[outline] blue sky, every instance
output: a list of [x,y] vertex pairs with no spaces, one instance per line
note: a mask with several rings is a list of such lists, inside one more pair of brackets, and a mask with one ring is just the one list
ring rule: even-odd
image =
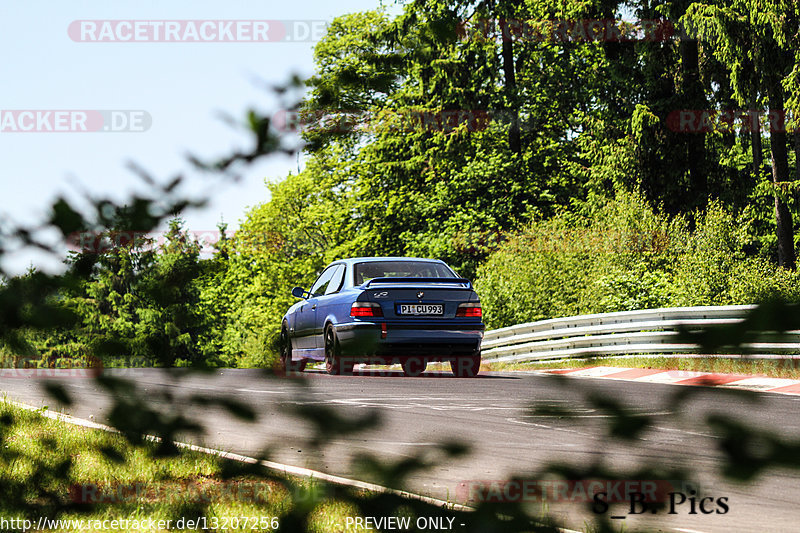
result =
[[[0,159],[3,163],[1,217],[28,224],[41,220],[49,201],[61,194],[78,201],[80,188],[121,199],[143,185],[126,167],[131,160],[162,180],[183,172],[189,177],[187,191],[212,191],[210,206],[184,214],[190,230],[213,230],[222,217],[234,229],[248,207],[268,200],[264,179],[276,182],[298,167],[296,157],[276,156],[246,170],[240,183],[216,187],[217,181],[192,170],[185,157],[189,152],[210,158],[229,153],[232,148],[247,146],[250,138],[219,119],[220,112],[240,121],[250,106],[268,113],[280,109],[281,103],[263,87],[263,83],[281,83],[293,72],[305,77],[313,73],[313,42],[222,43],[194,42],[87,43],[70,40],[67,29],[74,20],[322,20],[329,21],[340,14],[378,8],[382,0],[264,2],[233,0],[224,2],[198,1],[34,1],[0,3],[0,48],[5,52],[0,67],[0,110],[145,110],[152,118],[152,126],[146,132],[78,133],[0,132]],[[32,262],[54,268],[41,254],[17,253],[6,258],[2,266],[18,273]],[[384,0],[392,13],[400,9],[391,1]]]

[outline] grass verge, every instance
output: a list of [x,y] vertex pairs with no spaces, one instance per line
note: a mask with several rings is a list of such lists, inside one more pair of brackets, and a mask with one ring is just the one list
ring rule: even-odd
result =
[[[44,531],[174,531],[178,530],[235,531],[272,531],[278,522],[300,506],[309,512],[308,530],[316,532],[343,531],[347,517],[360,516],[350,500],[337,498],[330,486],[304,479],[277,476],[262,467],[244,464],[191,450],[182,450],[174,456],[159,457],[155,443],[134,446],[119,434],[77,426],[42,416],[39,412],[24,409],[3,400],[0,405],[0,518],[17,530],[9,520],[31,520],[36,525],[41,517],[62,522],[45,524]],[[177,520],[201,519],[195,527],[179,527]],[[351,526],[347,531],[365,531]]]

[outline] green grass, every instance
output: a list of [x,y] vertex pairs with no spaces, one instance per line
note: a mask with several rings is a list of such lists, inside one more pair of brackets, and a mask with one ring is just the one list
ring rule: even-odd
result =
[[[135,447],[119,434],[77,426],[43,416],[39,413],[18,407],[4,400],[0,406],[0,517],[37,519],[41,517],[83,520],[86,525],[81,531],[125,531],[123,527],[115,528],[92,527],[89,521],[102,520],[176,520],[181,517],[203,516],[218,519],[220,532],[225,519],[228,531],[253,531],[252,522],[234,527],[230,517],[285,517],[295,505],[310,506],[309,530],[321,532],[344,531],[345,517],[358,515],[355,506],[339,499],[322,485],[303,479],[281,478],[265,471],[260,475],[251,467],[199,452],[184,449],[176,456],[158,458],[154,442]],[[74,503],[95,497],[93,505]]]
[[[0,403],[0,518],[37,520],[41,516],[62,520],[83,520],[82,527],[63,527],[44,531],[169,531],[163,528],[113,526],[110,521],[172,521],[170,531],[187,530],[175,528],[175,522],[181,518],[205,517],[208,525],[216,518],[220,527],[210,527],[205,531],[271,531],[270,517],[285,519],[289,516],[300,517],[300,522],[282,524],[287,531],[305,530],[314,533],[349,533],[375,530],[358,527],[350,519],[366,515],[375,494],[366,491],[335,488],[312,480],[277,476],[265,470],[259,476],[252,466],[191,450],[181,450],[177,456],[157,457],[155,443],[133,446],[120,434],[73,425],[12,404],[2,399]],[[414,516],[417,512],[409,500],[403,500],[396,507],[375,509],[379,516]],[[240,523],[238,528],[229,520],[234,517],[267,517],[263,527],[255,528]],[[100,495],[92,505],[75,505],[76,495],[87,486],[90,495]],[[543,506],[539,519],[549,524],[548,510]]]
[[795,379],[800,379],[800,360],[715,357],[679,357],[675,358],[659,356],[634,356],[622,358],[600,358],[567,360],[550,362],[502,363],[485,361],[481,368],[494,371],[522,371],[603,366],[631,368],[642,368],[739,374]]

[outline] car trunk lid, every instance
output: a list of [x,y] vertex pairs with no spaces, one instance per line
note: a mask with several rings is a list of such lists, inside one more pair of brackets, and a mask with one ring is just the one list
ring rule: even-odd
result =
[[366,300],[380,303],[384,318],[435,319],[454,318],[459,304],[465,302],[477,302],[478,298],[469,281],[461,278],[376,278],[367,283],[364,290]]

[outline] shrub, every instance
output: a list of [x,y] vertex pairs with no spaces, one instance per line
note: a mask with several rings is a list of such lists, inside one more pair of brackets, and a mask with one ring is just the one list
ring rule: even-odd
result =
[[483,304],[487,327],[494,328],[555,317],[662,307],[756,303],[775,298],[800,302],[800,275],[775,266],[765,258],[748,255],[745,250],[754,248],[745,230],[746,221],[712,202],[704,212],[695,214],[696,228],[691,232],[685,219],[658,214],[637,194],[621,194],[582,220],[562,215],[547,221],[533,223],[524,231],[508,239],[480,268],[476,282]]

